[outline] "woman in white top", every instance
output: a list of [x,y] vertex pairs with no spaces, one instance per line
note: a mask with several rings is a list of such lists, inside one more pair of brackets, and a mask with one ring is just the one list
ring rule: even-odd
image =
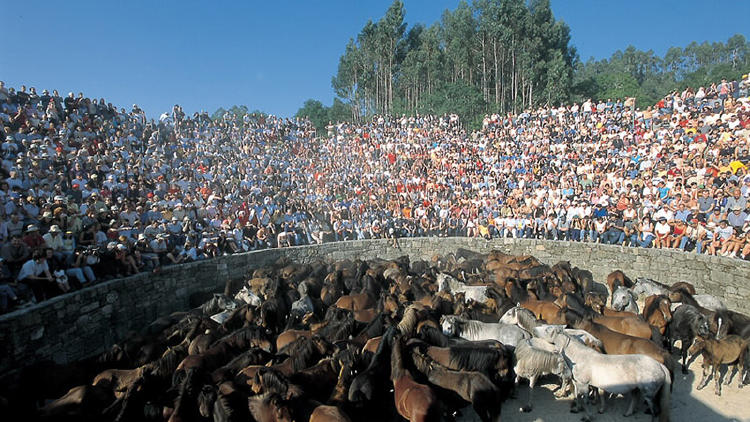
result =
[[655,230],[656,236],[654,244],[654,248],[669,248],[671,241],[670,233],[671,231],[671,227],[668,223],[666,218],[661,218],[655,225]]
[[631,237],[631,244],[646,248],[651,247],[652,242],[654,238],[653,228],[653,224],[649,217],[644,217],[640,225],[637,230],[637,235],[635,232]]

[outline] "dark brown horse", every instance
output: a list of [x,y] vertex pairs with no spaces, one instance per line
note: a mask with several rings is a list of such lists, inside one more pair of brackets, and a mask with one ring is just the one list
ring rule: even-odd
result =
[[441,366],[425,355],[415,351],[411,355],[416,368],[425,375],[430,383],[446,390],[453,391],[465,401],[471,404],[483,422],[492,422],[500,420],[501,404],[505,398],[501,393],[499,388],[483,373],[474,371],[459,371],[451,370]]
[[735,369],[726,374],[726,384],[729,384],[734,371],[738,371],[738,388],[743,388],[745,375],[745,366],[748,355],[748,347],[750,346],[748,340],[742,338],[736,335],[729,335],[721,340],[701,337],[697,337],[695,342],[689,350],[690,355],[702,354],[703,360],[703,373],[697,389],[703,389],[713,377],[715,386],[715,395],[721,396],[721,390],[720,373],[719,368],[722,364],[733,365]]
[[432,389],[428,386],[416,382],[409,371],[404,364],[402,338],[400,334],[395,335],[391,352],[391,379],[393,383],[395,407],[398,413],[403,417],[411,422],[417,422],[440,421],[441,417],[440,403]]

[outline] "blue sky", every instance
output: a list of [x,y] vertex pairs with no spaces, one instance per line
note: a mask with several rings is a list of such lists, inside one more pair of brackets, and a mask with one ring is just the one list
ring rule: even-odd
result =
[[[292,116],[307,98],[316,98],[330,105],[334,94],[329,84],[347,40],[356,35],[368,19],[378,20],[390,4],[391,0],[277,1],[264,2],[248,1],[229,2],[219,1],[22,1],[0,0],[3,19],[0,31],[3,46],[0,55],[0,78],[9,86],[18,87],[23,84],[41,89],[82,92],[89,97],[103,97],[122,108],[137,103],[153,117],[179,103],[190,113],[204,109],[211,112],[222,106],[241,104],[282,116]],[[555,17],[568,23],[572,30],[572,42],[582,59],[607,57],[630,44],[662,54],[672,45],[684,46],[693,41],[724,41],[734,33],[741,33],[750,39],[750,26],[745,22],[750,13],[750,1],[652,0],[611,1],[577,0],[551,0]],[[458,0],[405,0],[406,20],[409,25],[419,22],[430,24],[437,20],[445,9],[454,9]]]

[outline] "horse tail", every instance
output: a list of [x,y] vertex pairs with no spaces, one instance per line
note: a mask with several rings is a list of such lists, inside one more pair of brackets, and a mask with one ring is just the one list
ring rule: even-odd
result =
[[[660,388],[657,394],[657,400],[658,398],[660,412],[659,413],[659,422],[669,422],[670,420],[672,381],[671,377],[666,377],[664,382]],[[665,375],[669,375],[669,371],[666,367],[662,367],[665,372]]]

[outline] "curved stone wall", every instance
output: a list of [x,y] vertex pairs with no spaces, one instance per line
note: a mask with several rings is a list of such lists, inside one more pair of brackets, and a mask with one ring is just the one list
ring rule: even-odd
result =
[[434,255],[452,252],[461,247],[481,252],[497,249],[510,254],[531,254],[550,265],[560,260],[569,260],[571,264],[592,271],[595,280],[602,283],[611,270],[620,269],[633,278],[641,276],[652,278],[667,284],[682,280],[692,282],[699,293],[709,293],[722,299],[729,308],[747,313],[745,309],[750,298],[750,262],[665,250],[645,249],[572,242],[558,242],[522,239],[497,239],[490,241],[466,238],[418,238],[400,240],[400,248],[394,248],[385,240],[339,242],[319,245],[257,251],[165,268],[158,274],[141,274],[96,285],[78,292],[64,295],[23,310],[0,316],[0,376],[37,361],[48,359],[63,363],[91,356],[102,351],[132,331],[138,331],[160,316],[189,309],[191,295],[223,290],[226,280],[242,278],[248,271],[274,262],[282,255],[296,261],[308,262],[318,258],[334,259],[357,258],[365,259],[378,258],[389,259],[408,254],[413,259],[429,259]]

